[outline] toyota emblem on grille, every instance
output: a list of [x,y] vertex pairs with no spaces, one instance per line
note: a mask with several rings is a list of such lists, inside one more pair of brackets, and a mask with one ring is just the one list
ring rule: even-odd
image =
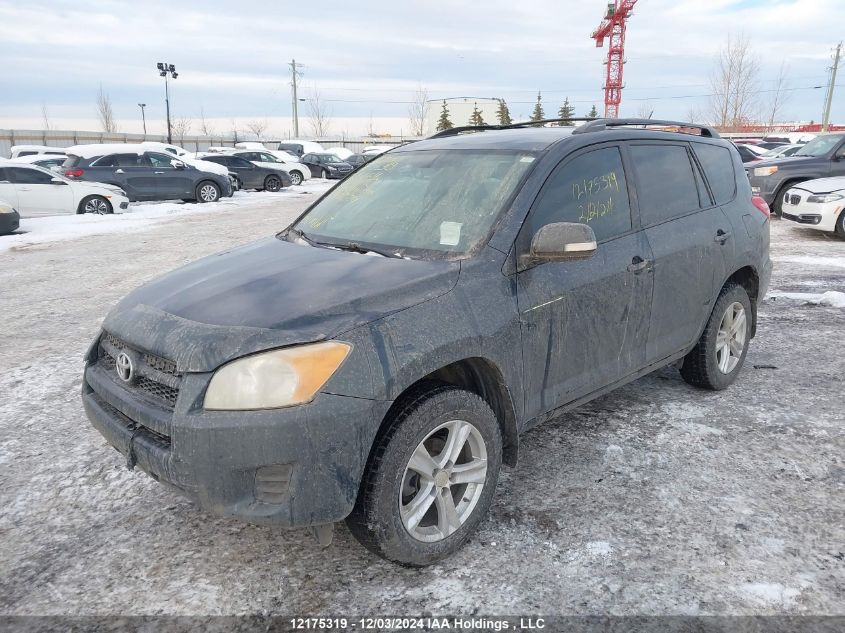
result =
[[123,381],[127,383],[131,382],[134,376],[134,366],[131,357],[125,352],[121,352],[117,357],[115,361],[115,367],[119,378]]

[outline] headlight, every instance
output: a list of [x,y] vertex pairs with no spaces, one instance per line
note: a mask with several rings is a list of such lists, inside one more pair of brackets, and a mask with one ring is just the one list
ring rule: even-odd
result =
[[301,404],[311,401],[317,393],[340,366],[351,350],[351,345],[341,342],[330,341],[255,354],[233,361],[218,369],[212,377],[204,399],[204,409],[222,410],[249,410],[277,408]]
[[335,171],[337,169],[336,167],[331,165],[327,165],[327,168],[332,171]]
[[835,193],[831,193],[827,194],[813,195],[808,197],[806,202],[813,203],[827,203],[842,200],[845,196]]
[[779,171],[777,166],[770,166],[768,167],[760,167],[754,169],[754,176],[759,177],[763,177],[771,175]]

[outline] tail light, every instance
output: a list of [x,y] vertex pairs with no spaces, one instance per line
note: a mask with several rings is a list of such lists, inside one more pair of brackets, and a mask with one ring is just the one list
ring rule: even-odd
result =
[[68,177],[74,178],[78,178],[82,177],[84,173],[84,169],[64,169],[64,175]]
[[763,198],[759,196],[752,196],[752,204],[762,213],[767,217],[770,217],[770,210],[769,206]]

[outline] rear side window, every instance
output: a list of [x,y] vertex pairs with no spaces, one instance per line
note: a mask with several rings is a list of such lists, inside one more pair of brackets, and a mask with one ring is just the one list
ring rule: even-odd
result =
[[11,181],[20,184],[50,184],[52,180],[53,176],[39,170],[33,169],[14,167],[10,167],[6,170],[11,176]]
[[579,155],[556,169],[544,185],[529,219],[529,226],[532,235],[544,225],[557,222],[585,223],[592,227],[598,241],[604,240],[628,232],[632,227],[630,208],[624,169],[619,148],[607,147]]
[[736,196],[736,177],[731,153],[727,148],[701,143],[695,143],[693,147],[712,191],[716,204],[724,204],[730,202]]
[[698,190],[692,164],[686,146],[662,144],[660,145],[631,145],[630,151],[637,177],[637,189],[642,225],[649,226],[678,217],[701,208]]
[[145,166],[147,165],[142,155],[136,154],[118,154],[105,156],[96,161],[92,166],[103,167],[124,167]]

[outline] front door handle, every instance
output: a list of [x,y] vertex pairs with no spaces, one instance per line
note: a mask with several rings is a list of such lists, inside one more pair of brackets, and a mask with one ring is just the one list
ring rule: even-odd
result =
[[125,173],[124,170],[120,169],[118,169],[113,172],[116,174],[123,174]]
[[719,229],[716,234],[714,240],[719,243],[723,245],[725,244],[727,240],[731,237],[731,233],[723,230]]
[[627,270],[633,273],[638,274],[642,272],[648,268],[651,262],[639,256],[635,256],[632,260],[631,264],[627,266]]
[[166,172],[160,171],[155,171],[154,174],[158,175],[162,175]]

